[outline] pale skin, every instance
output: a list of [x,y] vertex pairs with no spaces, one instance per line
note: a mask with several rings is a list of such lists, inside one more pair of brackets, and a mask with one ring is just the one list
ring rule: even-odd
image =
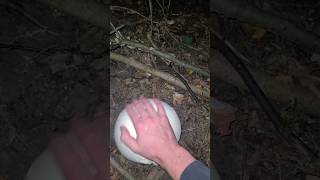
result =
[[125,127],[121,127],[121,139],[132,151],[145,157],[150,160],[154,161],[167,171],[174,180],[179,180],[182,173],[188,165],[192,163],[195,159],[188,151],[178,144],[163,107],[159,100],[154,98],[153,100],[155,103],[158,110],[157,112],[148,100],[143,97],[139,99],[134,101],[126,107],[127,112],[131,119],[135,128],[137,134],[137,138],[133,138]]

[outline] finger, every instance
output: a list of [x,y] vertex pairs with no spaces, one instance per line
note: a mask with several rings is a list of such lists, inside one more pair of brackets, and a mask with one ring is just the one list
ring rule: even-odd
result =
[[153,98],[153,100],[156,105],[157,109],[157,113],[161,116],[166,116],[166,113],[162,104],[157,98]]
[[160,121],[160,122],[163,126],[168,127],[170,126],[169,120],[167,116],[166,112],[163,105],[160,100],[159,100],[155,98],[153,99],[157,107],[157,111],[158,109],[157,113],[160,118],[159,117]]
[[154,108],[150,102],[150,101],[144,98],[143,101],[143,103],[145,107],[145,109],[149,115],[150,116],[155,117],[157,114],[156,110]]
[[144,100],[140,98],[138,101],[137,107],[136,108],[141,117],[142,120],[146,119],[149,115],[148,114],[145,108],[145,106],[143,101]]
[[128,129],[126,127],[122,126],[120,127],[121,133],[121,134],[120,138],[123,143],[129,147],[132,151],[137,152],[139,148],[137,143],[135,139],[130,135]]
[[140,100],[134,100],[131,104],[135,107],[138,105],[139,101]]
[[140,116],[140,111],[139,113],[138,109],[140,102],[140,100],[138,99],[139,100],[134,100],[131,105],[132,105],[139,116]]
[[145,99],[145,98],[142,94],[139,98],[139,100]]
[[130,118],[131,119],[134,126],[136,129],[136,125],[140,122],[140,115],[137,113],[135,108],[133,104],[128,105],[126,106],[126,110]]

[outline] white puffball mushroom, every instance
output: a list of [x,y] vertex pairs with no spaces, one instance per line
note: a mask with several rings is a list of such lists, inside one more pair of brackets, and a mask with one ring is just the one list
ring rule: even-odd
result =
[[66,178],[64,175],[62,170],[60,169],[59,164],[55,158],[53,153],[50,150],[46,149],[42,154],[37,157],[35,161],[34,161],[29,169],[27,174],[24,180],[66,180]]
[[[116,145],[121,154],[128,159],[135,162],[145,164],[155,164],[156,166],[156,163],[141,156],[137,154],[132,151],[120,140],[121,133],[120,126],[124,126],[128,129],[129,133],[132,137],[136,138],[136,132],[132,122],[131,119],[127,113],[126,109],[122,110],[117,119],[115,124],[114,135]],[[164,108],[169,121],[174,133],[177,140],[178,141],[179,141],[181,133],[181,124],[178,116],[174,109],[168,104],[164,102],[160,101]],[[155,104],[152,99],[148,99],[156,111],[157,111],[157,108]],[[165,148],[167,147],[162,147]]]

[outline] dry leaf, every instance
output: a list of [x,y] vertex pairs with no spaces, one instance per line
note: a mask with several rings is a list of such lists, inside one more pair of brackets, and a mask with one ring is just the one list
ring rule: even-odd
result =
[[188,75],[190,75],[194,72],[192,70],[188,69],[186,70]]
[[257,26],[253,26],[248,24],[244,24],[243,26],[246,31],[250,33],[252,38],[255,39],[260,39],[266,34],[266,30],[262,28]]
[[173,104],[174,106],[182,104],[182,103],[185,99],[185,96],[182,94],[175,92],[174,91],[173,98]]

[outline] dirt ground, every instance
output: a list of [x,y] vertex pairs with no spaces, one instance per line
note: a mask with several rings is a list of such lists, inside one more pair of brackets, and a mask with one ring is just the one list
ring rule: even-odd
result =
[[[113,127],[118,115],[122,111],[126,104],[142,95],[149,98],[156,97],[170,104],[176,111],[181,121],[182,127],[182,133],[179,143],[186,148],[198,159],[209,165],[210,157],[210,127],[209,123],[210,117],[208,99],[199,96],[200,103],[195,103],[192,99],[187,91],[168,83],[164,80],[153,76],[145,72],[137,70],[123,63],[112,61],[110,67],[110,123],[110,127]],[[174,38],[170,37],[160,26],[154,25],[153,30],[154,44],[161,46],[161,50],[166,52],[175,54],[178,59],[192,64],[203,69],[208,70],[208,50],[209,46],[208,29],[208,18],[196,11],[187,13],[178,8],[170,13],[175,15],[170,14],[168,18],[173,19],[176,23],[168,27],[169,30],[176,39],[189,38],[193,40],[190,46],[201,50],[192,50],[187,47],[183,47],[181,42],[176,42]],[[136,179],[145,179],[149,180],[162,179],[172,179],[160,167],[152,165],[142,165],[126,160],[117,149],[112,138],[111,145],[111,156],[129,173]],[[120,47],[111,51],[134,59],[142,63],[159,70],[170,73],[172,70],[158,57],[138,50],[125,47]],[[120,31],[122,35],[133,40],[141,42],[149,47],[153,46],[147,38],[146,32],[150,32],[150,25],[147,21],[135,25],[125,27]],[[131,14],[123,11],[112,11],[112,22],[117,27],[123,24],[132,24],[144,19],[135,14]],[[201,76],[196,73],[188,72],[182,68],[178,68],[181,74],[187,79],[190,84],[203,85],[209,86],[210,79]],[[119,6],[126,7],[141,12],[145,12],[146,7],[141,5],[139,1],[134,2],[128,7],[128,2],[122,4],[113,2],[112,6]],[[112,168],[111,171],[112,179],[125,179],[116,169]],[[154,13],[154,21],[163,21],[162,12],[155,8]],[[172,5],[172,9],[177,8]],[[112,35],[111,39],[116,37]],[[113,133],[109,136],[113,137]]]
[[[119,114],[125,106],[128,103],[142,95],[146,97],[156,97],[172,105],[178,114],[182,124],[182,131],[180,143],[185,147],[192,152],[193,155],[208,164],[209,162],[209,144],[210,140],[209,121],[209,112],[205,109],[201,108],[193,103],[186,92],[178,89],[170,85],[158,78],[150,77],[148,78],[146,74],[135,70],[122,64],[111,65],[111,94],[110,101],[111,109],[110,117],[111,121],[110,127],[113,127],[116,119]],[[125,169],[138,179],[137,177],[144,179],[153,171],[159,170],[159,167],[155,167],[152,165],[140,165],[136,163],[130,162],[123,157],[118,151],[114,144],[114,140],[112,138],[111,149],[111,154],[120,164]],[[179,92],[185,96],[185,99],[181,101],[181,104],[174,105],[173,98],[175,92]],[[124,179],[118,173],[117,171],[112,171],[112,179]],[[163,175],[162,179],[169,179],[168,175]],[[201,104],[207,104],[205,100]],[[112,133],[110,137],[114,137]]]
[[[320,173],[319,159],[311,163],[307,161],[307,158],[286,143],[277,136],[273,127],[252,94],[229,83],[225,79],[213,78],[215,88],[213,91],[216,98],[232,105],[237,108],[236,119],[231,125],[231,135],[221,137],[215,134],[212,142],[213,152],[212,159],[220,174],[222,179],[242,180],[261,179],[267,180],[276,179],[290,179],[303,180],[319,179]],[[301,74],[318,78],[319,74],[319,62],[317,59],[318,54],[303,46],[300,46],[254,25],[242,23],[235,19],[225,19],[225,34],[233,46],[250,60],[245,64],[251,68],[269,75],[275,79],[287,76],[292,77],[297,77]],[[302,2],[281,0],[283,1],[246,1],[251,5],[289,20],[304,29],[311,30],[319,35],[319,14],[312,11],[319,11],[319,1],[306,1]],[[296,134],[311,148],[315,151],[319,153],[320,136],[319,132],[320,128],[320,123],[319,118],[309,114],[299,108],[299,103],[292,99],[291,103],[285,104],[280,103],[278,98],[268,97],[286,123],[286,127]],[[274,86],[275,91],[282,91],[282,85]],[[296,83],[296,88],[307,87],[298,83],[299,79],[298,77]],[[217,23],[217,14],[212,14],[213,21]],[[317,81],[309,84],[319,87]]]
[[[49,136],[52,132],[62,132],[68,130],[68,121],[76,114],[85,114],[92,113],[96,106],[107,99],[107,89],[106,64],[111,67],[110,96],[110,103],[111,107],[110,118],[111,128],[119,113],[127,103],[141,95],[148,97],[156,96],[170,104],[175,108],[182,122],[182,130],[181,143],[197,158],[209,165],[209,114],[208,107],[204,108],[193,102],[187,91],[175,87],[158,78],[153,77],[123,64],[114,62],[106,63],[107,57],[108,43],[106,32],[56,9],[52,9],[35,1],[29,0],[22,1],[0,1],[1,14],[0,21],[3,28],[0,35],[1,50],[0,69],[0,103],[1,107],[0,120],[1,125],[0,148],[0,180],[17,179],[23,179],[33,160],[46,148]],[[187,3],[187,6],[179,7],[177,2],[172,2],[172,10],[175,14],[173,18],[177,23],[172,28],[173,37],[181,39],[191,47],[202,49],[208,52],[209,44],[207,18],[196,12],[201,12],[202,5],[193,8],[194,2]],[[167,51],[173,53],[179,58],[205,69],[207,68],[208,53],[200,53],[199,49],[192,52],[159,31],[160,42],[168,43],[162,47]],[[160,172],[158,167],[139,165],[125,160],[117,151],[112,141],[111,143],[112,156],[129,172],[139,179],[141,176],[150,178],[150,172],[157,168]],[[134,58],[144,63],[153,63],[166,72],[171,70],[165,65],[161,64],[161,60],[150,55],[121,46],[113,51]],[[144,31],[148,30],[148,23],[124,27],[123,34],[137,40],[147,40]],[[193,84],[202,85],[208,85],[210,80],[190,71],[186,71],[177,67],[180,73]],[[115,25],[121,24],[121,22],[133,22],[140,19],[134,15],[121,12],[111,18],[116,18]],[[125,2],[126,7],[133,8],[137,6],[141,8],[141,2],[134,2],[130,7],[130,2]],[[113,179],[124,179],[119,173],[113,170],[112,175]],[[200,97],[200,105],[208,106],[208,99]],[[155,173],[163,179],[168,179],[168,175],[163,172]],[[160,12],[155,11],[154,18],[161,21]],[[111,130],[109,139],[113,139],[113,131]],[[103,5],[109,3],[106,1],[98,1]],[[147,13],[143,9],[142,13]],[[154,28],[159,30],[159,26]],[[159,41],[154,41],[160,45]]]
[[[59,10],[50,8],[33,0],[12,1],[2,0],[0,6],[0,180],[22,180],[32,162],[46,147],[49,135],[54,132],[62,132],[68,130],[68,122],[75,114],[91,114],[96,106],[110,98],[110,124],[111,156],[129,173],[136,179],[154,180],[171,178],[158,167],[151,165],[142,165],[128,161],[118,152],[113,139],[113,126],[118,115],[125,105],[141,95],[148,97],[157,97],[174,107],[181,121],[182,129],[180,144],[185,147],[198,159],[209,165],[211,157],[222,179],[230,180],[269,180],[273,179],[312,180],[320,180],[320,160],[309,161],[295,149],[282,141],[276,134],[268,118],[257,103],[251,93],[217,77],[207,78],[193,71],[177,66],[177,70],[194,86],[209,86],[211,80],[211,91],[215,98],[231,105],[237,109],[234,120],[230,125],[231,134],[224,136],[218,134],[215,127],[210,130],[210,122],[218,121],[209,112],[209,100],[199,95],[200,103],[195,103],[187,91],[168,83],[164,80],[119,62],[113,61],[106,63],[109,47],[108,32],[73,17]],[[111,21],[115,27],[126,24],[120,31],[124,37],[137,41],[150,47],[156,45],[163,51],[173,54],[178,59],[208,71],[209,49],[210,45],[209,22],[218,22],[216,13],[209,14],[209,2],[196,0],[188,1],[177,0],[171,2],[170,8],[160,9],[161,2],[153,1],[153,27],[145,17],[151,13],[146,0],[142,1],[113,1],[112,6],[125,7],[111,10]],[[250,68],[274,78],[293,77],[294,87],[307,89],[308,95],[313,93],[315,101],[319,99],[320,54],[254,25],[241,22],[234,18],[224,18],[225,34],[232,45],[248,59],[245,63]],[[307,30],[320,35],[320,3],[315,0],[302,1],[290,0],[263,0],[259,1],[245,0],[249,4],[286,19]],[[282,117],[288,129],[292,130],[303,141],[316,152],[320,152],[320,118],[301,109],[295,97],[288,103],[281,103],[278,98],[268,97]],[[172,73],[172,69],[157,56],[126,46],[119,46],[112,44],[110,51],[129,57],[163,72]],[[126,179],[117,169],[111,168],[111,179]],[[106,0],[96,0],[102,5],[110,5]],[[110,84],[105,71],[110,68]],[[282,91],[281,83],[273,89]],[[152,27],[151,41],[148,37]],[[110,97],[108,93],[110,85]]]
[[0,1],[0,22],[1,26],[0,41],[0,129],[0,180],[21,180],[25,175],[32,161],[46,148],[49,134],[53,132],[64,132],[68,127],[68,120],[76,114],[92,112],[98,104],[106,100],[106,62],[103,58],[108,50],[104,37],[104,32],[89,24],[80,22],[76,19],[57,10],[51,9],[37,2],[25,0],[27,1]]

